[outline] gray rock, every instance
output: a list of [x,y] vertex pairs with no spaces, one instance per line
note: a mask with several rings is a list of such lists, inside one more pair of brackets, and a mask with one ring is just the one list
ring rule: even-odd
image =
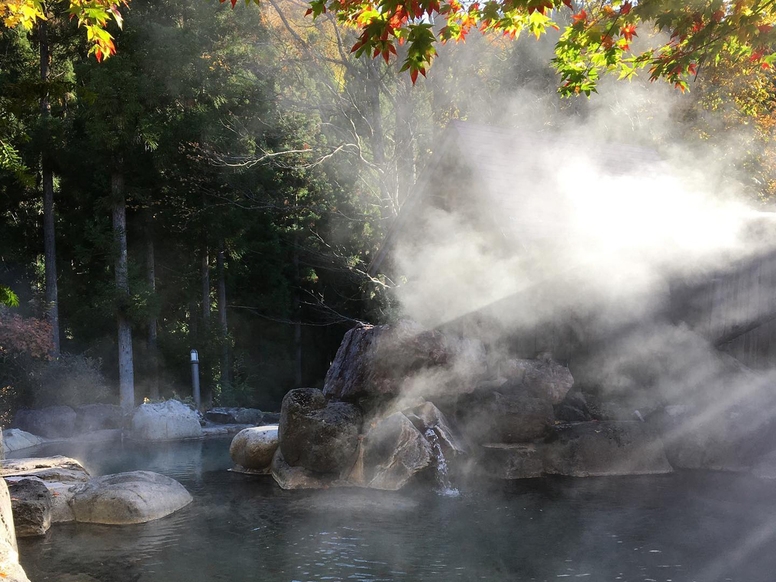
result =
[[3,446],[5,454],[26,448],[36,446],[46,441],[38,436],[20,429],[9,429],[3,431]]
[[574,391],[570,391],[561,403],[554,406],[554,415],[557,420],[568,422],[584,422],[596,419],[588,406],[584,394]]
[[265,425],[278,424],[280,420],[280,413],[268,412],[263,413],[261,424]]
[[175,400],[169,400],[161,403],[143,404],[137,408],[132,418],[132,438],[138,440],[158,441],[197,438],[202,437],[202,430],[197,413],[185,404]]
[[219,407],[208,410],[204,414],[204,416],[207,421],[219,424],[237,424],[233,412],[236,409],[230,408]]
[[665,455],[661,441],[647,425],[639,421],[584,422],[558,426],[556,438],[550,441],[527,444],[490,443],[483,445],[479,461],[485,473],[490,476],[505,479],[533,478],[548,475],[560,475],[577,477],[654,474],[670,473],[672,469]]
[[558,440],[543,445],[544,473],[551,474],[582,477],[593,476],[658,474],[673,472],[666,456],[662,441],[647,424],[639,421],[607,421],[578,423],[557,427]]
[[501,443],[523,443],[542,439],[550,434],[554,425],[554,410],[548,397],[537,397],[525,392],[511,391],[507,393],[494,392],[489,395],[475,394],[467,398],[467,402],[460,412],[462,428],[465,435],[476,443],[496,442]]
[[772,480],[776,480],[776,451],[760,459],[752,468],[752,474],[758,478]]
[[424,368],[436,367],[448,363],[450,356],[448,346],[443,335],[439,332],[426,330],[413,322],[403,321],[394,325],[384,326],[363,325],[352,329],[346,333],[326,376],[324,384],[324,395],[336,398],[352,400],[367,396],[394,396],[399,394],[403,381],[409,376]]
[[74,409],[76,413],[75,428],[76,432],[81,433],[85,433],[108,429],[120,429],[123,424],[123,416],[120,406],[108,404],[91,404],[77,407]]
[[234,413],[234,417],[237,424],[249,424],[256,425],[267,424],[264,420],[264,414],[261,410],[253,408],[237,408]]
[[756,413],[737,414],[726,412],[713,413],[709,411],[673,407],[650,419],[650,424],[655,425],[664,442],[667,457],[673,467],[679,469],[702,469],[746,472],[758,466],[763,458],[776,448],[773,426],[760,422]]
[[410,481],[412,477],[431,465],[432,461],[432,449],[429,443],[408,418],[404,414],[397,412],[378,421],[365,435],[361,445],[362,449],[349,478],[355,484],[375,489],[398,490]]
[[135,471],[94,478],[86,483],[75,488],[71,505],[76,522],[81,522],[122,525],[146,522],[164,517],[188,505],[193,499],[186,489],[178,482],[168,477],[148,471]]
[[6,477],[15,476],[34,476],[44,481],[59,482],[68,482],[72,483],[88,481],[90,477],[88,472],[77,460],[62,456],[55,456],[51,457],[11,459],[0,462],[0,476]]
[[516,359],[508,360],[503,367],[502,372],[508,381],[520,383],[525,390],[534,395],[540,397],[546,396],[550,398],[552,404],[560,404],[574,384],[574,379],[567,367],[554,361],[548,353],[543,353],[536,359]]
[[261,410],[254,408],[222,407],[217,407],[205,412],[205,417],[208,421],[220,424],[240,424],[253,425],[272,424],[264,421],[264,414]]
[[301,466],[309,470],[321,473],[338,474],[344,470],[349,470],[353,463],[362,421],[361,413],[355,405],[343,402],[328,402],[320,390],[309,388],[301,388],[290,391],[283,399],[279,427],[280,448],[287,463],[292,466]]
[[232,441],[230,447],[230,455],[233,461],[241,467],[250,471],[269,472],[274,454],[278,447],[278,426],[264,426],[247,428],[239,432]]
[[[52,495],[52,523],[66,523],[75,521],[75,517],[71,505],[71,501],[78,483],[67,482],[43,481],[44,484]],[[5,479],[9,481],[16,478],[11,477]]]
[[509,480],[542,477],[545,473],[543,444],[518,444],[490,443],[483,445],[479,461],[486,474],[491,477]]
[[460,440],[453,430],[444,414],[431,402],[427,402],[408,410],[403,411],[405,415],[422,434],[431,428],[435,431],[446,452],[455,455],[465,454],[465,448]]
[[285,490],[308,489],[321,489],[344,484],[337,481],[332,477],[319,474],[308,470],[300,466],[292,466],[287,463],[284,458],[281,450],[279,447],[274,454],[271,466],[271,474],[273,478],[280,487]]
[[6,484],[4,480],[0,479],[0,571],[4,576],[4,580],[8,582],[29,582],[28,578],[19,564],[15,530],[12,511],[10,495]]
[[13,426],[36,435],[46,438],[54,439],[67,438],[73,435],[75,429],[76,413],[72,408],[65,406],[56,406],[32,410],[19,410],[14,417]]
[[52,494],[41,480],[32,478],[22,478],[7,483],[10,495],[15,529],[17,537],[27,537],[44,535],[49,529],[52,523],[52,509],[53,503]]

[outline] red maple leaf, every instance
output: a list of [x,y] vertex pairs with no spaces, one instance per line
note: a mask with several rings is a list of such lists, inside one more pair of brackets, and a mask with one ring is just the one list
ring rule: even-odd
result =
[[573,25],[575,25],[579,23],[585,22],[587,18],[587,14],[585,10],[584,9],[573,15],[572,16]]
[[632,41],[633,37],[638,36],[636,30],[636,26],[633,24],[627,24],[621,28],[620,34],[629,42]]

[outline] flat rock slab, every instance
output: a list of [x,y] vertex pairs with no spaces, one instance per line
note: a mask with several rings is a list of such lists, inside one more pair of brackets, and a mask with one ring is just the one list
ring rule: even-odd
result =
[[51,456],[53,457],[30,458],[3,460],[0,464],[0,476],[4,477],[17,476],[34,476],[44,481],[61,482],[84,482],[89,480],[90,476],[86,469],[76,460],[65,456]]
[[3,431],[3,447],[5,454],[19,450],[36,446],[47,441],[43,438],[20,429],[9,429]]
[[605,422],[582,422],[568,425],[559,430],[559,437],[557,441],[545,445],[544,456],[546,473],[550,474],[585,477],[590,476],[638,475],[671,473],[673,469],[666,456],[662,441],[654,433],[647,424],[639,421],[609,421]]
[[533,478],[548,475],[559,475],[579,477],[657,474],[669,473],[673,470],[667,459],[661,440],[642,422],[611,421],[607,422],[583,422],[559,426],[554,441],[525,444],[488,443],[482,446],[480,462],[486,474],[496,478],[509,479]]
[[135,471],[94,478],[86,483],[75,488],[71,505],[76,522],[119,525],[143,523],[164,517],[188,505],[193,499],[187,490],[178,482],[168,477],[148,471]]
[[542,444],[523,444],[489,443],[483,445],[482,450],[481,462],[487,475],[491,477],[508,480],[542,477],[545,473]]

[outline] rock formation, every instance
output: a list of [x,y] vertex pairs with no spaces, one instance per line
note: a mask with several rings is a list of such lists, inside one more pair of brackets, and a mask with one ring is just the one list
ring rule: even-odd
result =
[[264,473],[269,472],[273,457],[278,447],[278,425],[270,426],[253,427],[244,429],[237,434],[233,439],[230,446],[230,454],[231,458],[237,466],[237,470]]
[[185,404],[175,400],[169,400],[161,403],[143,404],[136,409],[132,418],[131,427],[132,438],[138,440],[159,441],[192,438],[198,438],[202,436],[202,430],[197,413]]

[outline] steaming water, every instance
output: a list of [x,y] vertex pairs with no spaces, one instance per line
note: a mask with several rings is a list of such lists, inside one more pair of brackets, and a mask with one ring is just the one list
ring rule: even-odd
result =
[[462,483],[460,497],[446,497],[427,491],[393,493],[355,490],[283,492],[268,478],[228,473],[228,439],[141,447],[135,444],[77,449],[62,446],[40,450],[36,454],[68,454],[83,460],[94,474],[142,468],[162,472],[183,482],[196,499],[190,506],[162,520],[134,526],[55,525],[44,538],[20,540],[21,561],[33,581],[94,582],[304,581],[311,580],[373,581],[447,581],[451,580],[709,582],[715,581],[770,582],[776,578],[776,485],[747,476],[716,473],[685,473],[665,476],[598,479],[547,479],[508,483]]

